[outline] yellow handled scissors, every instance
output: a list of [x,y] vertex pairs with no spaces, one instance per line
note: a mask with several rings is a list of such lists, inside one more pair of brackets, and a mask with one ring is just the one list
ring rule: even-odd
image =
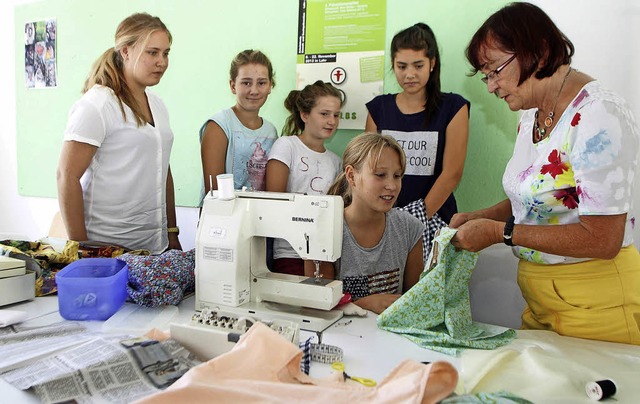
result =
[[350,376],[344,371],[345,367],[342,362],[332,362],[332,368],[343,373],[344,380],[350,379],[363,385],[368,387],[372,387],[377,385],[376,381],[372,379],[352,376]]

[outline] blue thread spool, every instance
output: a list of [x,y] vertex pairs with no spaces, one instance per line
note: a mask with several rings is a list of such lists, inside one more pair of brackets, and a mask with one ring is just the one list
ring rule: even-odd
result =
[[586,391],[587,395],[591,400],[598,401],[605,399],[612,396],[616,393],[616,385],[612,380],[606,379],[604,380],[596,381],[587,383],[586,387]]

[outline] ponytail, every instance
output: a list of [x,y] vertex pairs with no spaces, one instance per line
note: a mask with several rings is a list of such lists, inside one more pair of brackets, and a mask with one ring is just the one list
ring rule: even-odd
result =
[[331,186],[327,192],[328,195],[337,195],[343,197],[344,207],[351,205],[352,199],[351,189],[346,176],[344,169],[336,178]]
[[330,84],[319,80],[311,84],[306,86],[301,90],[292,90],[284,101],[284,106],[290,113],[285,122],[282,132],[283,135],[299,135],[305,130],[305,124],[301,116],[302,113],[310,113],[317,103],[317,99],[324,96],[332,96],[340,99],[340,107],[343,103],[342,93]]
[[301,92],[300,90],[292,90],[285,99],[284,104],[285,108],[291,113],[286,119],[282,132],[283,135],[298,135],[302,133],[305,127],[305,124],[301,117],[300,112],[298,105]]
[[[85,82],[82,93],[85,93],[95,85],[100,85],[110,88],[117,97],[123,118],[126,122],[126,114],[124,108],[124,104],[129,105],[133,109],[131,100],[133,99],[125,80],[123,68],[123,62],[120,53],[113,48],[108,49],[95,61]],[[144,122],[143,118],[135,113],[138,126],[142,126]]]
[[173,37],[161,19],[145,13],[135,13],[123,20],[117,27],[115,37],[115,46],[107,50],[95,61],[85,82],[83,89],[84,94],[96,84],[110,88],[118,100],[123,117],[126,122],[125,104],[131,108],[138,126],[143,126],[147,123],[144,114],[144,110],[135,99],[126,81],[124,74],[124,64],[120,52],[124,47],[145,46],[152,33],[159,30],[167,33],[170,44]]

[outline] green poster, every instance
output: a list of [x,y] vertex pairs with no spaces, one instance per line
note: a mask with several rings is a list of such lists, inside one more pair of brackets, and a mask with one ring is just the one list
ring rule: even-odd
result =
[[367,114],[365,104],[375,96],[381,94],[383,86],[384,64],[385,18],[386,0],[300,0],[297,53],[297,88],[301,89],[305,86],[319,80],[330,82],[344,94],[345,101],[342,108],[340,129],[364,129]]

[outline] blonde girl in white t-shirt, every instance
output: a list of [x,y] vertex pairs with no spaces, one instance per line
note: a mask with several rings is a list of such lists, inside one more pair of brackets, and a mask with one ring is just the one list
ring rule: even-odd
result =
[[70,110],[57,172],[58,197],[62,217],[69,239],[79,241],[92,240],[160,253],[167,249],[181,249],[176,222],[173,181],[169,164],[169,158],[173,141],[166,108],[161,98],[146,89],[159,83],[168,66],[172,36],[163,21],[146,13],[136,13],[123,20],[116,29],[115,46],[105,51],[95,63],[85,83],[82,96]]

